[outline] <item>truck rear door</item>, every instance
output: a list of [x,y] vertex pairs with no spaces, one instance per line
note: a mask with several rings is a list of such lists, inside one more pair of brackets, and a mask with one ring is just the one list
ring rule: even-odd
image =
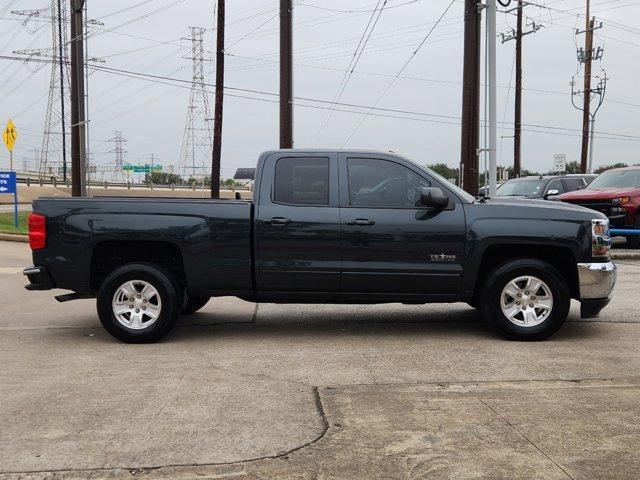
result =
[[337,155],[330,153],[281,153],[273,153],[264,160],[260,182],[260,193],[256,210],[256,254],[257,286],[260,291],[307,292],[334,292],[339,290],[341,263],[340,223]]
[[342,267],[341,292],[439,295],[458,295],[461,285],[465,235],[465,224],[463,208],[456,196],[450,209],[440,210],[419,206],[418,201],[423,187],[442,187],[410,163],[398,158],[375,154],[353,154],[339,153],[341,197],[342,241]]

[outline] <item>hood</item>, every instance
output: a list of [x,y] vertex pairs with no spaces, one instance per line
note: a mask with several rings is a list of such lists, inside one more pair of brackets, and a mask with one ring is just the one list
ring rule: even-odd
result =
[[[521,197],[494,197],[496,198],[484,201],[484,205],[499,207],[517,207],[518,215],[522,218],[526,218],[528,214],[535,217],[546,214],[549,218],[555,216],[569,220],[587,220],[595,218],[607,218],[601,213],[591,209],[569,203],[565,203],[558,201],[541,200]],[[533,211],[538,209],[538,213]]]
[[610,187],[612,188],[590,189],[584,189],[566,193],[559,196],[559,199],[563,201],[599,199],[607,199],[625,196],[634,196],[640,194],[640,188],[630,188]]

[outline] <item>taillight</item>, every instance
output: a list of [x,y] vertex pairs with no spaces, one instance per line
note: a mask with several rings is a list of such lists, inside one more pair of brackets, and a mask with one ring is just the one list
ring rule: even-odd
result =
[[38,213],[30,213],[28,217],[28,232],[30,248],[33,250],[37,250],[45,248],[46,244],[46,216]]

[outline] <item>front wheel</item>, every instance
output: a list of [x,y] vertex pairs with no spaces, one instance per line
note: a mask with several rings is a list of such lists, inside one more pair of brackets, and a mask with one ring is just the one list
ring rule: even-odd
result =
[[566,280],[551,264],[535,259],[516,259],[502,264],[492,271],[488,276],[483,287],[481,305],[481,310],[486,321],[497,331],[509,339],[520,340],[542,340],[552,335],[562,326],[568,315],[570,303],[570,295]]
[[148,343],[157,341],[165,335],[175,326],[181,310],[181,299],[169,273],[147,264],[131,264],[116,269],[102,282],[97,299],[97,309],[99,318],[103,326],[112,336],[126,343]]
[[[625,237],[626,239],[626,247],[634,249],[640,249],[640,235],[630,235]],[[634,226],[635,229],[640,229],[640,211],[636,216],[636,220]]]

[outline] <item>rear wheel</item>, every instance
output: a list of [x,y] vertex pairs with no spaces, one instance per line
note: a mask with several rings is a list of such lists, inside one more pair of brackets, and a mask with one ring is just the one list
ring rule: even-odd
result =
[[175,325],[181,310],[181,301],[170,274],[156,267],[145,264],[131,264],[116,269],[105,279],[100,288],[97,299],[97,310],[101,323],[110,334],[121,341],[129,343],[148,343],[157,341],[169,332]]
[[502,264],[492,271],[488,276],[483,287],[481,305],[481,310],[486,321],[497,331],[508,338],[518,340],[541,340],[555,333],[564,323],[568,314],[570,303],[570,296],[567,283],[563,276],[550,264],[536,259],[516,259]]
[[198,311],[206,305],[209,301],[211,297],[187,297],[182,308],[182,315],[189,315],[194,313]]

